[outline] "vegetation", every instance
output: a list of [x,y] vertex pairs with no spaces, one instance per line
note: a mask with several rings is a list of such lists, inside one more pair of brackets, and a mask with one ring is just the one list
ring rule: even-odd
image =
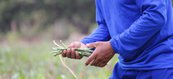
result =
[[53,25],[55,23],[62,19],[64,19],[75,27],[80,28],[82,33],[88,33],[88,26],[89,26],[94,23],[95,20],[94,0],[1,0],[0,3],[0,32],[5,34],[12,30],[16,30],[23,33],[23,29],[37,29],[37,31],[41,30],[42,31]]
[[[73,79],[73,77],[69,71],[62,65],[58,57],[54,57],[51,53],[51,46],[54,46],[50,40],[48,41],[44,41],[35,43],[35,44],[20,42],[16,43],[16,42],[7,43],[5,44],[1,43],[0,50],[0,79]],[[80,79],[105,79],[109,77],[112,71],[114,65],[117,61],[117,57],[114,57],[110,63],[104,68],[88,67],[85,66],[84,63],[85,62],[87,58],[84,58],[81,60],[64,59],[66,64],[71,68],[78,77]]]

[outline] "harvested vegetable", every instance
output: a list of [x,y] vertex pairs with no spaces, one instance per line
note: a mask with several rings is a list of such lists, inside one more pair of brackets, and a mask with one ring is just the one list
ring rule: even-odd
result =
[[[53,51],[52,51],[55,57],[56,56],[62,54],[63,51],[68,49],[68,48],[60,39],[60,44],[57,44],[54,39],[53,43],[57,46],[56,47],[52,47]],[[80,54],[80,56],[82,56],[89,57],[92,53],[94,51],[88,48],[78,48],[74,50]]]

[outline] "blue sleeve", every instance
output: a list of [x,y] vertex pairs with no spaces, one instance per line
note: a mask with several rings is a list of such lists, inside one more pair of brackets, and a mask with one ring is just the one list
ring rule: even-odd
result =
[[101,10],[100,4],[97,2],[97,0],[96,1],[96,21],[98,25],[98,26],[95,31],[88,36],[81,40],[81,42],[85,44],[94,42],[99,41],[109,41],[110,39],[110,35],[106,24],[102,13]]
[[167,18],[166,17],[166,0],[139,0],[138,4],[140,5],[141,11],[141,17],[140,17],[126,30],[120,34],[115,36],[110,40],[112,47],[116,53],[117,52],[121,57],[131,60],[129,59],[133,59],[139,52],[138,52],[142,46],[144,46],[147,41],[158,32],[160,31],[160,30],[164,25]]

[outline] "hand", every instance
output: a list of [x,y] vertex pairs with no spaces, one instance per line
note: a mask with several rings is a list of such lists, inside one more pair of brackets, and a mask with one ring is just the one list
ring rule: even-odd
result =
[[79,54],[79,53],[74,50],[77,48],[86,48],[87,46],[81,42],[75,42],[71,43],[68,47],[68,49],[63,51],[62,56],[65,57],[71,58],[74,59],[81,59],[82,58]]
[[109,61],[114,55],[115,54],[110,44],[110,42],[94,42],[96,43],[88,44],[86,45],[90,48],[95,48],[95,50],[92,54],[88,59],[85,64],[88,65],[90,64],[91,66],[102,67],[106,66]]

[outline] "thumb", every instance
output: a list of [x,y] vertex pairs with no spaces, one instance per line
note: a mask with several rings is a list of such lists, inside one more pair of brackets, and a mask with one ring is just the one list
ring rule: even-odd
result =
[[90,48],[96,48],[98,44],[97,42],[93,42],[95,43],[86,44],[87,47]]

